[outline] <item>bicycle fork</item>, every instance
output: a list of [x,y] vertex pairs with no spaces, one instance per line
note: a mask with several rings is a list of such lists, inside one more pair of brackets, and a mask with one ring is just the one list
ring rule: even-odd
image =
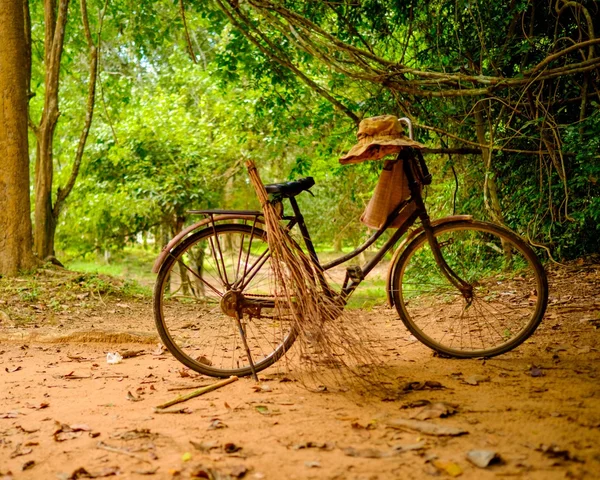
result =
[[427,217],[422,219],[423,228],[426,234],[427,240],[431,248],[436,263],[448,281],[458,289],[466,300],[468,305],[470,305],[473,299],[473,286],[469,283],[463,280],[448,264],[444,258],[440,246],[434,234],[433,229],[431,226],[430,219]]

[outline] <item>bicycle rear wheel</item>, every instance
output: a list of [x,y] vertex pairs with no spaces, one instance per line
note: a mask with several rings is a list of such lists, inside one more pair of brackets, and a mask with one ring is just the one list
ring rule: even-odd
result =
[[542,319],[546,308],[548,291],[546,275],[541,264],[532,249],[518,236],[506,228],[485,222],[473,221],[459,221],[435,226],[434,233],[444,259],[452,270],[471,287],[466,294],[450,283],[437,264],[424,232],[420,234],[406,247],[393,270],[392,286],[395,305],[403,322],[415,337],[434,350],[446,355],[460,358],[489,357],[504,353],[518,346],[534,332]]
[[275,285],[265,231],[250,225],[234,224],[221,224],[194,233],[177,246],[165,260],[159,271],[154,290],[154,308],[156,325],[162,340],[171,353],[186,366],[202,374],[219,377],[250,375],[252,371],[236,318],[236,311],[240,313],[243,329],[256,371],[262,370],[273,364],[289,349],[296,337],[291,320],[287,318],[283,307],[275,308]]

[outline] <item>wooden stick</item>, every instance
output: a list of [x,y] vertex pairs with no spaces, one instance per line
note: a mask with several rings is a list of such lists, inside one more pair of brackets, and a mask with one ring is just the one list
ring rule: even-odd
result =
[[190,393],[176,398],[170,401],[160,405],[155,408],[159,409],[163,409],[171,406],[188,400],[193,398],[204,394],[217,389],[238,380],[238,376],[232,376],[227,379],[221,381],[214,384],[203,387]]
[[111,452],[126,455],[139,460],[143,462],[150,463],[151,465],[152,462],[136,454],[120,448],[111,446],[101,441],[97,443],[97,448],[105,450]]

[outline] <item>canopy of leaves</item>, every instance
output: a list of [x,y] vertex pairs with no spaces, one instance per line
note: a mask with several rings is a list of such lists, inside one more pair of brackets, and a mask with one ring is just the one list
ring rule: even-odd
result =
[[[192,220],[187,210],[214,207],[253,208],[257,206],[245,175],[244,158],[254,158],[266,182],[311,174],[317,179],[316,198],[304,197],[301,202],[320,245],[354,245],[366,234],[357,221],[376,182],[379,165],[371,163],[341,168],[336,160],[354,141],[357,122],[363,117],[386,113],[411,117],[417,126],[417,137],[432,149],[427,158],[436,176],[427,196],[434,217],[457,211],[502,221],[561,259],[596,252],[600,216],[599,75],[598,2],[557,0],[531,1],[436,0],[428,2],[385,0],[351,1],[189,0],[166,2],[118,0],[110,2],[104,21],[96,115],[79,181],[62,215],[58,231],[59,246],[73,255],[120,247],[144,233],[173,232]],[[56,156],[74,150],[82,118],[85,86],[83,37],[75,13],[71,13],[62,77],[63,90]],[[34,54],[43,34],[41,6],[32,6],[33,65],[32,90],[41,84],[42,58]],[[41,108],[36,96],[32,99],[31,114],[35,119]],[[101,2],[91,2],[90,12],[100,10]],[[57,176],[64,175],[59,161]]]

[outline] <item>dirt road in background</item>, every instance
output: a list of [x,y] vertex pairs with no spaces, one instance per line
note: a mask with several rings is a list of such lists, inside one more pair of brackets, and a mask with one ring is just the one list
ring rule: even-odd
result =
[[[245,377],[218,390],[169,408],[175,413],[158,413],[153,407],[215,380],[187,370],[168,353],[159,348],[148,299],[71,291],[69,295],[36,296],[28,301],[5,287],[0,312],[0,479],[140,478],[161,479],[183,478],[314,479],[477,478],[521,477],[529,479],[600,478],[600,393],[598,371],[600,356],[600,266],[582,263],[550,272],[550,302],[546,318],[537,333],[519,349],[494,359],[461,361],[437,358],[426,347],[414,342],[393,311],[384,308],[361,313],[366,323],[382,333],[379,355],[385,361],[387,378],[393,379],[383,393],[375,387],[371,392],[329,386],[310,391],[303,384],[301,371],[288,370],[284,361],[260,374],[260,385]],[[106,354],[117,351],[136,355],[109,366]],[[52,297],[60,302],[51,306]]]

